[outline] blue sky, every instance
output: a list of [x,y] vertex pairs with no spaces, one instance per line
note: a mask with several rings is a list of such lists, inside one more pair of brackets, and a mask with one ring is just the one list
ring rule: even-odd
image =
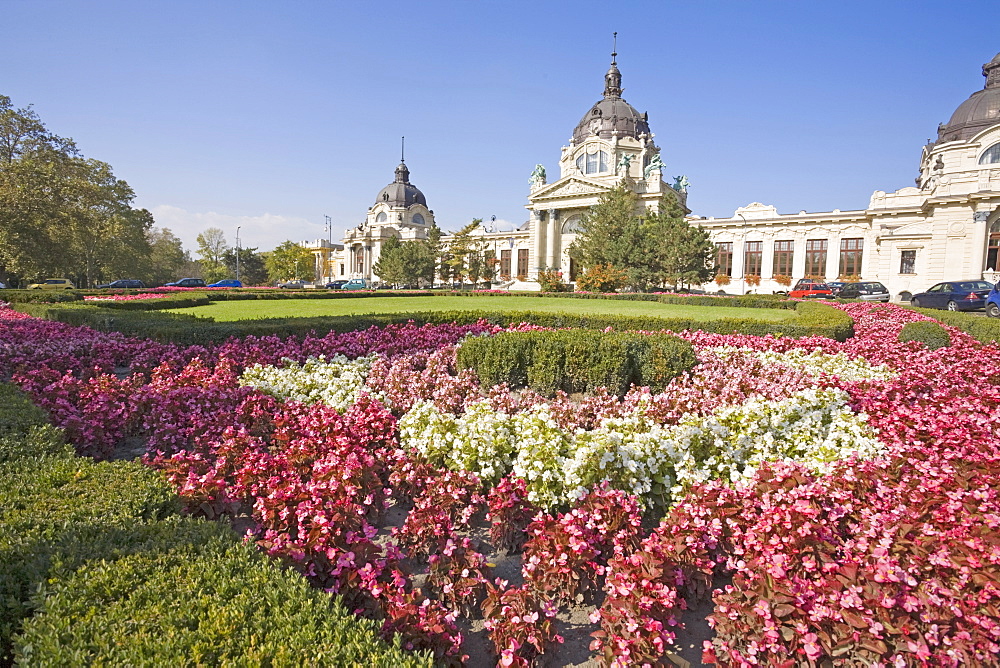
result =
[[361,220],[399,161],[399,136],[407,136],[407,164],[444,230],[457,229],[476,216],[523,223],[529,174],[537,162],[556,175],[559,151],[582,116],[601,96],[613,30],[619,33],[618,49],[626,100],[648,115],[670,175],[686,174],[691,182],[688,204],[697,215],[724,216],[753,200],[775,205],[782,212],[865,208],[872,191],[913,186],[922,145],[962,101],[984,84],[979,68],[1000,50],[1000,15],[995,0],[939,2],[698,2],[544,2],[208,2],[3,0],[0,30],[0,91],[20,107],[31,104],[53,132],[74,138],[86,156],[106,161],[137,191],[137,205],[148,208],[192,250],[195,236],[207,226],[221,227],[232,244],[239,224],[243,245],[269,249],[282,241],[321,238],[326,214],[334,219],[334,239]]

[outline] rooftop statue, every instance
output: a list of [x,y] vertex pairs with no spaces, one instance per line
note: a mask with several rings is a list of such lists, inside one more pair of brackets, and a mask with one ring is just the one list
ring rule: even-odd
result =
[[529,183],[533,189],[546,184],[546,172],[545,167],[541,164],[536,164],[536,165],[529,179]]
[[652,158],[649,163],[645,168],[644,173],[644,179],[648,179],[654,170],[662,170],[665,166],[659,154],[657,153]]
[[631,154],[624,154],[619,161],[616,168],[616,174],[622,174],[626,176],[629,174],[630,166],[631,161],[633,157]]
[[672,186],[673,189],[679,192],[686,193],[689,185],[689,181],[686,175],[674,176],[674,183]]

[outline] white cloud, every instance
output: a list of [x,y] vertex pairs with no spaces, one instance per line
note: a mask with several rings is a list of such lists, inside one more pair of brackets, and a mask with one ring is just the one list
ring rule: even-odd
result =
[[[157,227],[170,229],[183,243],[184,247],[194,255],[197,248],[196,237],[208,227],[220,228],[230,246],[235,246],[237,227],[239,227],[240,243],[242,247],[255,247],[262,251],[270,250],[286,240],[309,241],[324,237],[324,226],[303,218],[266,213],[253,216],[243,216],[213,212],[191,212],[178,207],[164,204],[150,208]],[[335,229],[334,236],[339,238],[340,232]]]

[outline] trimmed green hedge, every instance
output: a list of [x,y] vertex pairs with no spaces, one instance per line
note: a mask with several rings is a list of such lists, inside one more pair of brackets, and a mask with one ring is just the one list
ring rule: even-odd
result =
[[9,665],[14,655],[23,665],[221,665],[340,665],[429,666],[431,661],[382,642],[374,623],[354,617],[326,593],[312,590],[299,574],[284,570],[242,541],[224,524],[180,517],[176,495],[160,474],[135,462],[98,462],[76,456],[59,429],[47,424],[45,415],[12,385],[0,384],[0,666]]
[[951,338],[949,333],[940,323],[931,321],[918,321],[905,324],[897,337],[900,342],[917,341],[925,344],[928,349],[934,350],[951,345]]
[[418,324],[473,323],[482,320],[504,326],[526,322],[554,328],[572,328],[658,331],[666,329],[671,331],[698,330],[719,333],[737,333],[763,336],[769,334],[793,337],[822,336],[843,341],[853,335],[853,321],[847,313],[828,305],[812,302],[796,302],[796,319],[779,322],[765,322],[748,317],[700,321],[687,318],[549,313],[526,311],[440,311],[302,318],[275,318],[218,323],[208,318],[152,311],[124,311],[86,305],[19,304],[18,310],[37,316],[70,324],[187,345],[221,342],[231,337],[314,334],[321,336],[331,332],[343,332],[412,321]]
[[83,301],[83,295],[81,292],[74,290],[35,290],[13,289],[0,290],[0,300],[6,301],[10,303],[66,302]]
[[529,387],[550,397],[559,389],[569,393],[588,391],[603,386],[619,396],[627,392],[631,385],[649,386],[658,393],[672,378],[696,365],[697,359],[691,344],[675,336],[664,334],[645,335],[627,332],[597,332],[589,330],[510,332],[491,337],[474,337],[466,339],[458,350],[457,361],[459,369],[472,368],[487,387],[505,382],[512,388]]
[[996,319],[963,312],[955,312],[932,309],[908,307],[913,310],[957,328],[972,336],[982,343],[989,343],[995,341],[1000,341],[1000,319]]
[[131,554],[122,554],[116,560],[87,563],[67,577],[58,578],[41,591],[44,598],[36,615],[25,623],[23,633],[16,639],[15,656],[24,665],[118,665],[155,666],[218,665],[290,666],[384,666],[388,668],[433,665],[429,654],[412,654],[379,639],[377,623],[353,616],[338,600],[311,588],[299,574],[279,568],[225,526],[203,521],[178,519],[153,526],[139,539],[147,541]]

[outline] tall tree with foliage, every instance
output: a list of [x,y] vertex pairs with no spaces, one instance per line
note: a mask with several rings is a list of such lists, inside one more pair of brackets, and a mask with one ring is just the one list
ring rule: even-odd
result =
[[154,222],[148,211],[131,208],[135,194],[125,181],[116,178],[106,163],[82,157],[72,140],[56,136],[48,131],[32,108],[15,109],[9,97],[0,95],[0,274],[9,282],[23,283],[27,279],[59,274],[74,278],[79,285],[91,285],[101,279],[137,274],[152,252],[145,237]]
[[226,277],[227,271],[223,263],[223,255],[230,248],[222,230],[211,226],[198,235],[196,239],[198,245],[197,254],[202,265],[204,278],[208,282],[214,282]]
[[698,226],[692,226],[684,218],[684,211],[674,200],[664,197],[660,202],[659,211],[647,213],[647,221],[655,232],[656,244],[658,250],[659,282],[676,288],[702,284],[711,280],[714,274],[714,261],[716,249],[707,231]]
[[391,236],[382,242],[379,257],[372,268],[373,273],[383,282],[392,285],[406,282],[407,278],[403,261],[402,250],[403,244],[398,237]]
[[[246,285],[262,285],[268,283],[268,274],[262,254],[258,253],[258,248],[240,248],[238,252],[239,260],[239,279]],[[228,248],[222,255],[222,262],[228,277],[237,278],[237,248]]]
[[269,281],[279,282],[297,279],[311,281],[315,279],[314,254],[300,244],[287,240],[268,253],[264,254],[264,259]]
[[185,277],[181,274],[191,260],[188,253],[184,250],[181,240],[173,234],[169,228],[153,228],[147,234],[147,240],[150,246],[150,260],[145,270],[137,274],[150,285],[159,285]]

